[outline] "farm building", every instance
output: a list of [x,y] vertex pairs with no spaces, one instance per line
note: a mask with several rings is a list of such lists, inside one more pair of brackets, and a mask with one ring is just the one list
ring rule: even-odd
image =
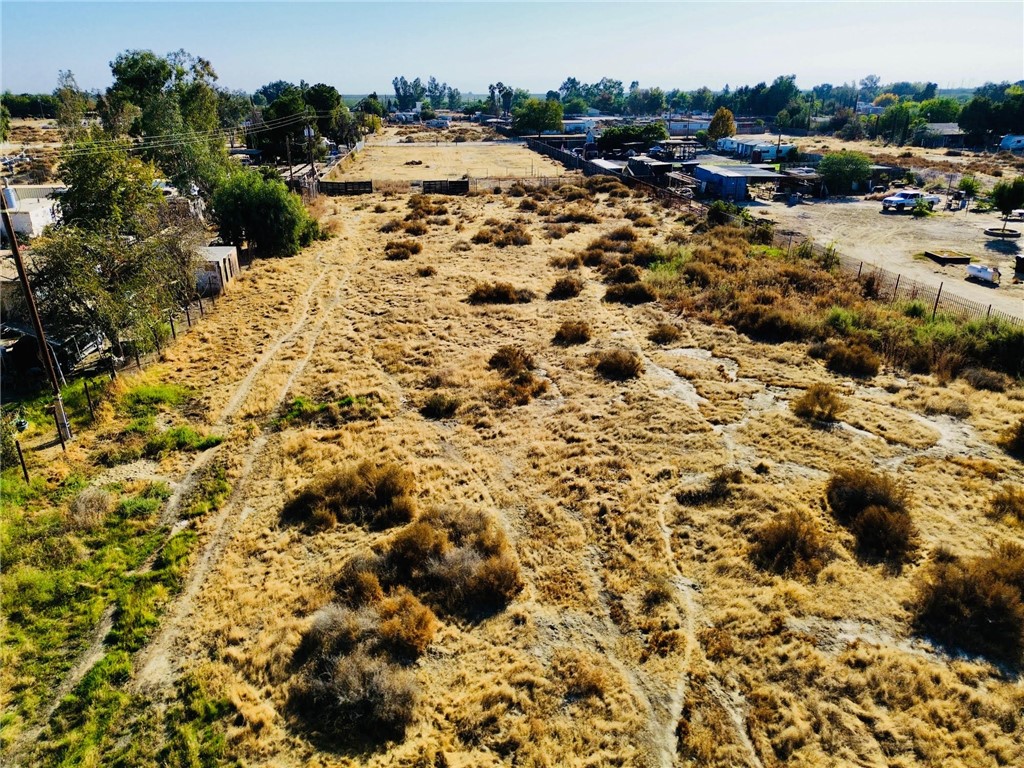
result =
[[222,294],[229,283],[240,273],[236,248],[232,246],[206,246],[198,249],[201,259],[197,272],[197,289],[202,296]]
[[697,165],[692,175],[701,183],[703,192],[715,197],[737,201],[747,200],[748,196],[748,182],[758,182],[777,181],[784,178],[782,175],[766,168],[750,165],[723,166],[707,165]]
[[926,123],[920,138],[920,146],[929,148],[946,147],[964,147],[965,132],[955,123]]

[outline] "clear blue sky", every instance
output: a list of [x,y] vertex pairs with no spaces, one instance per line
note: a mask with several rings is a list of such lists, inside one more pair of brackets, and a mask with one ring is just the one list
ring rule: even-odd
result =
[[465,92],[485,92],[488,83],[499,81],[537,93],[556,87],[569,75],[590,83],[604,76],[667,89],[749,85],[794,73],[801,88],[827,81],[837,85],[877,73],[884,83],[896,80],[935,81],[941,88],[980,85],[983,81],[1024,80],[1024,0],[956,2],[893,0],[882,2],[634,2],[630,3],[552,2],[374,2],[23,2],[0,0],[1,87],[16,92],[50,92],[60,69],[71,69],[83,89],[104,88],[110,83],[109,61],[125,49],[150,49],[162,55],[181,48],[211,60],[223,87],[252,90],[271,80],[327,82],[345,93],[390,92],[394,75],[435,77]]

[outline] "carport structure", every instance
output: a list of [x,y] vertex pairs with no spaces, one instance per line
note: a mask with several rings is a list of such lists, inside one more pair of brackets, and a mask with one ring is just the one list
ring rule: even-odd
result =
[[694,177],[701,182],[703,192],[723,199],[742,201],[748,199],[748,184],[754,182],[779,181],[785,177],[770,168],[753,165],[730,165],[726,166],[708,165],[698,165],[694,170]]

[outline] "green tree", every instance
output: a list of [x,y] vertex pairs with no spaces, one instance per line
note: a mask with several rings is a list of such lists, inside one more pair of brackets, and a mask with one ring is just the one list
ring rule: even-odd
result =
[[973,176],[963,176],[958,185],[958,189],[965,194],[968,199],[977,197],[981,189],[981,185],[977,178]]
[[1024,177],[1018,177],[1010,181],[1000,181],[992,189],[992,199],[995,206],[1004,216],[1003,232],[1005,231],[1008,219],[1013,211],[1020,208],[1024,208]]
[[545,130],[562,131],[562,105],[558,101],[530,98],[513,111],[512,130],[519,135],[534,133],[539,134]]
[[955,99],[944,97],[939,97],[919,102],[918,113],[926,122],[933,123],[956,122],[961,110],[961,104]]
[[58,76],[58,85],[54,92],[54,96],[57,101],[57,123],[66,139],[81,135],[84,130],[83,123],[88,106],[88,99],[78,86],[73,73],[69,70],[60,70]]
[[735,135],[736,131],[736,126],[733,114],[730,110],[724,107],[720,107],[715,113],[710,123],[708,130],[708,138],[712,141],[716,141],[721,138]]
[[0,104],[0,141],[7,141],[10,132],[11,124],[11,114],[6,104]]
[[576,96],[563,101],[563,109],[565,114],[586,114],[589,108],[587,102],[581,97]]
[[818,172],[822,177],[830,194],[843,194],[849,192],[855,184],[859,184],[869,180],[871,159],[861,153],[846,151],[826,154],[819,163]]
[[158,220],[163,197],[154,184],[158,174],[154,166],[130,154],[131,144],[126,140],[113,140],[96,127],[79,139],[64,145],[57,173],[68,188],[57,202],[62,221],[69,226],[97,227],[136,237],[145,237],[152,233]]
[[228,180],[215,191],[212,201],[212,216],[223,241],[239,246],[246,242],[250,250],[260,256],[291,256],[320,235],[319,227],[306,211],[299,196],[289,191],[283,182],[274,178],[267,178],[257,170],[241,168],[232,173]]
[[883,109],[899,102],[899,97],[895,94],[887,92],[879,95],[872,102],[874,106],[882,107]]
[[609,150],[623,147],[626,143],[640,142],[650,145],[668,138],[668,130],[663,122],[654,123],[638,125],[638,124],[613,127],[604,130],[597,140],[599,147],[603,150]]

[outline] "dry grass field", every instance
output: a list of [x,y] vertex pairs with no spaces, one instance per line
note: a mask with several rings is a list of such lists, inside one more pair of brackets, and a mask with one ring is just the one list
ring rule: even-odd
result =
[[[416,143],[368,143],[364,149],[343,160],[328,176],[326,180],[363,180],[400,181],[503,177],[557,177],[567,173],[562,165],[529,150],[524,145],[497,143],[440,143],[434,146],[420,138],[422,134],[416,133]],[[391,130],[378,141],[383,142],[398,134]]]
[[[381,194],[321,200],[319,213],[334,236],[291,259],[256,263],[198,329],[172,348],[144,377],[189,388],[196,396],[180,419],[226,439],[216,448],[92,472],[92,486],[162,477],[172,488],[167,524],[198,536],[179,590],[126,670],[122,690],[130,697],[91,756],[97,765],[170,737],[153,735],[152,717],[197,712],[195,689],[222,703],[203,722],[219,734],[220,753],[249,766],[782,766],[1008,766],[1024,764],[1024,701],[1019,666],[948,650],[914,627],[916,595],[935,569],[1024,542],[1020,519],[991,510],[997,497],[1009,511],[1024,468],[997,443],[1024,415],[1024,393],[1018,381],[998,391],[886,367],[869,379],[834,374],[800,342],[764,343],[699,318],[680,301],[649,301],[644,285],[667,291],[664,277],[591,265],[587,245],[602,236],[609,252],[638,254],[691,241],[692,221],[613,186],[594,193],[579,182],[560,191],[444,198]],[[58,764],[59,726],[33,733],[31,717],[6,722],[9,764]],[[193,519],[176,513],[175,497],[215,463],[222,466],[233,491],[219,508]],[[841,519],[833,479],[840,468],[883,477],[872,506]],[[66,458],[47,453],[55,473],[85,472],[89,453],[108,439],[102,425],[86,430]],[[393,150],[428,159],[429,147],[369,148],[352,176],[379,177],[374,162],[392,163]],[[871,543],[871,515],[911,524],[905,542]],[[510,148],[498,145],[474,161],[437,158],[432,179],[466,161],[495,169]]]

